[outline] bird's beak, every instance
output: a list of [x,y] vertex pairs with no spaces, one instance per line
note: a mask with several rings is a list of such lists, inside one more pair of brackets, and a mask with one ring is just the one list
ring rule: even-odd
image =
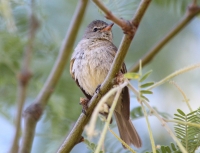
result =
[[103,31],[101,32],[106,31],[111,31],[112,27],[114,24],[115,23],[112,23],[108,25],[100,31]]

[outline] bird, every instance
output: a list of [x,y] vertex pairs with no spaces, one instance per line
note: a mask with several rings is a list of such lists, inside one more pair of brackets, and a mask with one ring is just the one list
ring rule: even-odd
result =
[[[112,43],[113,39],[112,28],[114,23],[109,24],[101,20],[94,20],[88,25],[82,38],[75,48],[73,53],[71,57],[70,66],[70,73],[72,77],[80,88],[89,101],[95,93],[96,89],[102,84],[106,77],[109,71],[114,60],[115,56],[117,52],[117,47]],[[128,87],[124,87],[118,101],[114,112],[114,116],[118,127],[120,137],[125,143],[129,145],[129,147],[132,143],[135,147],[140,148],[142,145],[141,139],[130,119],[130,100],[129,91]],[[108,107],[108,109],[111,107],[114,97],[114,95],[105,102]],[[123,74],[127,72],[125,63],[123,63],[119,73]],[[100,111],[100,113],[105,115],[110,111],[106,109]],[[126,148],[123,144],[121,145]],[[101,112],[101,111],[105,111],[106,112]]]

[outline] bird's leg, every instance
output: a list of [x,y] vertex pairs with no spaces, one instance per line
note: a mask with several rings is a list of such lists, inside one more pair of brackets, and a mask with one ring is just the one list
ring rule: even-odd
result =
[[86,98],[82,98],[81,96],[80,101],[80,103],[78,104],[82,105],[82,111],[86,116],[86,111],[88,108],[88,104],[89,100]]
[[120,72],[116,74],[115,83],[116,84],[118,85],[124,82],[124,77],[122,73]]

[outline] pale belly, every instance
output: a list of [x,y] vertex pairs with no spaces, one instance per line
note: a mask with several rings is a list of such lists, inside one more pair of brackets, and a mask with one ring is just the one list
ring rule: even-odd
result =
[[79,83],[79,84],[85,91],[87,93],[90,95],[93,95],[97,87],[102,84],[102,83],[105,79],[109,71],[114,58],[108,53],[104,51],[98,50],[97,51],[87,52],[83,54],[81,58],[75,60],[73,66],[73,70],[75,75],[75,79],[77,79]]

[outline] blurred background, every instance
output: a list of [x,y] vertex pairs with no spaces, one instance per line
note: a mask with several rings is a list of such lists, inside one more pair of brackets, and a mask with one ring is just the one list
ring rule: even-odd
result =
[[[6,9],[2,0],[0,10],[0,130],[0,153],[6,153],[10,148],[14,133],[14,119],[16,112],[17,75],[19,72],[23,56],[24,49],[27,43],[28,29],[28,24],[30,9],[30,0],[10,0]],[[30,68],[33,74],[29,84],[27,96],[24,109],[31,104],[41,89],[48,76],[58,54],[62,42],[69,26],[78,1],[64,0],[36,0],[34,12],[39,21],[40,25],[34,40],[34,51]],[[79,104],[79,99],[83,95],[72,79],[69,73],[69,60],[66,68],[54,92],[51,97],[43,115],[37,125],[32,151],[32,153],[52,153],[56,151],[61,144],[81,113],[81,107]],[[128,69],[133,65],[149,50],[161,39],[183,18],[187,7],[192,1],[184,0],[177,1],[169,0],[153,0],[148,9],[134,38],[125,60]],[[197,16],[157,54],[153,60],[148,65],[143,68],[144,73],[150,70],[154,70],[147,81],[152,81],[157,82],[178,69],[200,62],[200,18]],[[161,112],[168,113],[169,117],[173,118],[173,114],[177,112],[177,109],[181,109],[186,113],[190,112],[180,93],[174,85],[167,83],[153,89],[153,95],[147,96],[150,101],[150,105],[155,107]],[[190,100],[191,107],[195,111],[200,105],[200,69],[196,69],[176,77],[173,79],[181,88]],[[122,1],[118,0],[113,1],[109,0],[104,0],[105,5],[117,16],[127,19],[131,19],[140,1],[136,0],[126,0]],[[161,124],[155,117],[149,116],[150,121],[154,136],[156,145],[168,145],[173,141]],[[145,118],[141,117],[133,117],[133,122],[138,132],[142,139],[143,145],[142,149],[136,149],[137,153],[142,153],[146,151],[151,151],[151,146],[147,129]],[[75,44],[80,40],[87,25],[93,20],[99,19],[108,22],[100,10],[90,1]],[[123,149],[120,143],[108,132],[105,142],[106,152],[120,152],[124,153],[129,151]],[[115,24],[113,29],[114,43],[118,48],[123,34],[120,28]],[[79,143],[72,151],[72,153],[87,153],[91,152],[84,143]],[[140,106],[131,92],[131,109]],[[97,132],[101,130],[105,123],[98,121]],[[91,142],[97,143],[99,136],[98,134]],[[117,132],[115,122],[112,126],[113,130]],[[133,85],[137,88],[137,81],[132,81]],[[173,129],[172,124],[168,125]]]

